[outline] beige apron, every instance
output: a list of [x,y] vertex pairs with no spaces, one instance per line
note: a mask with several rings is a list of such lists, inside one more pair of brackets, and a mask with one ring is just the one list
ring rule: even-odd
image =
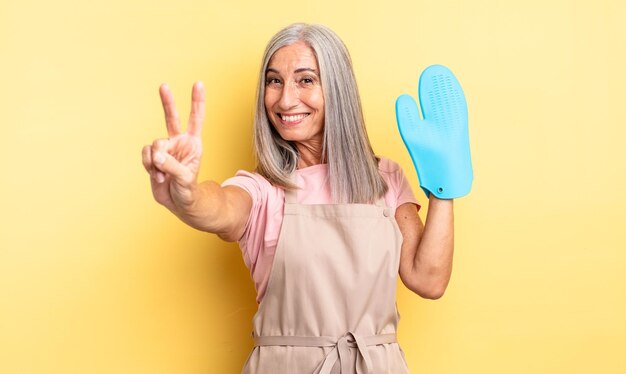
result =
[[396,329],[399,318],[395,301],[402,237],[391,211],[381,198],[375,205],[360,204],[298,205],[295,191],[286,191],[284,216],[266,293],[253,320],[253,334],[255,346],[244,366],[242,374],[290,374],[409,373],[403,354],[396,340]]

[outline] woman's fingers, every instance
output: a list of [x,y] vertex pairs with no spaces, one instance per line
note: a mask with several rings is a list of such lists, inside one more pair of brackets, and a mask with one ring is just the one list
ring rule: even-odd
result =
[[[153,170],[152,177],[159,183],[163,183],[165,180],[165,174],[168,174],[167,170],[163,170],[160,165],[163,161],[163,156],[158,156],[164,154],[168,154],[170,146],[171,141],[168,139],[158,139],[153,142],[150,150],[150,154],[151,162],[153,166]],[[175,177],[177,175],[172,175]]]
[[164,111],[168,136],[172,137],[181,133],[181,129],[179,116],[175,106],[173,95],[167,84],[161,84],[159,91]]
[[189,119],[188,128],[187,132],[193,136],[200,136],[204,119],[205,111],[205,92],[203,84],[201,81],[197,81],[194,85],[192,89],[192,96],[191,111]]
[[[200,136],[205,113],[205,92],[203,84],[200,80],[193,85],[192,92],[192,97],[191,110],[189,119],[187,132],[193,136]],[[180,118],[176,109],[173,95],[167,84],[162,84],[159,90],[162,103],[166,120],[166,125],[169,138],[181,134]]]
[[143,147],[142,152],[142,162],[144,167],[148,173],[151,173],[152,168],[151,151],[151,146],[147,145]]
[[150,175],[150,177],[159,183],[163,183],[165,180],[165,175],[154,166],[152,158],[152,147],[148,145],[143,147],[142,152],[142,162],[146,170]]
[[169,175],[177,181],[180,185],[185,185],[193,181],[193,175],[192,171],[173,156],[169,152],[171,146],[172,140],[168,139],[156,139],[150,148],[152,165],[156,168],[156,173],[155,178],[159,183],[163,183],[165,180],[165,174]]
[[[153,179],[159,183],[165,182],[165,176],[169,175],[182,185],[192,183],[194,176],[191,170],[170,154],[171,148],[176,146],[176,139],[180,140],[181,128],[179,116],[175,106],[173,95],[167,84],[161,84],[159,91],[166,120],[166,124],[168,135],[170,139],[161,139],[155,140],[151,146],[144,147],[142,151],[142,159],[144,166]],[[191,110],[187,132],[190,136],[199,137],[201,132],[205,111],[205,93],[203,83],[199,81],[194,84],[192,91],[192,99]]]
[[[193,173],[172,156],[166,152],[162,151],[157,151],[152,154],[153,165],[161,172],[171,176],[181,185],[186,186],[193,182]],[[165,180],[164,175],[161,181],[157,174],[157,182],[161,183]]]

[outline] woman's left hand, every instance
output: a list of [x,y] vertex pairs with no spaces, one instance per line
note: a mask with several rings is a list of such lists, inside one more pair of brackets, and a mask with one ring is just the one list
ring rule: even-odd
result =
[[419,78],[419,99],[424,119],[421,119],[415,99],[408,95],[401,95],[396,102],[396,116],[400,133],[414,163],[422,188],[428,197],[431,193],[442,199],[450,199],[463,196],[470,192],[473,179],[473,174],[469,143],[467,105],[461,86],[450,70],[440,65],[434,65],[427,68]]

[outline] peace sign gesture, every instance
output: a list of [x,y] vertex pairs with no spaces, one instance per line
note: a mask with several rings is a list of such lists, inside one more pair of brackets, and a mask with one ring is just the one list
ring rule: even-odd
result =
[[157,139],[150,145],[145,146],[142,151],[142,158],[143,164],[150,176],[152,192],[156,201],[175,213],[183,210],[194,202],[194,194],[197,187],[197,179],[202,153],[201,133],[205,110],[205,92],[202,82],[195,82],[192,91],[192,98],[191,111],[186,132],[182,131],[179,117],[171,91],[166,84],[160,86],[160,96],[164,110],[168,135],[168,139]]

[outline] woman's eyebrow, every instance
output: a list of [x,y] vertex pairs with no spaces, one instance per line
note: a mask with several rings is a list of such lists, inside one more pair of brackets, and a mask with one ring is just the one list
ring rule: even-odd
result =
[[317,71],[315,69],[311,68],[299,68],[294,71],[296,73],[304,72],[305,71],[309,71],[317,74]]
[[[293,72],[296,73],[300,73],[305,71],[309,71],[314,73],[317,74],[317,70],[312,68],[302,67],[303,68],[298,68]],[[280,73],[277,69],[270,67],[268,67],[266,71],[266,74],[272,72],[277,74],[281,74]]]

